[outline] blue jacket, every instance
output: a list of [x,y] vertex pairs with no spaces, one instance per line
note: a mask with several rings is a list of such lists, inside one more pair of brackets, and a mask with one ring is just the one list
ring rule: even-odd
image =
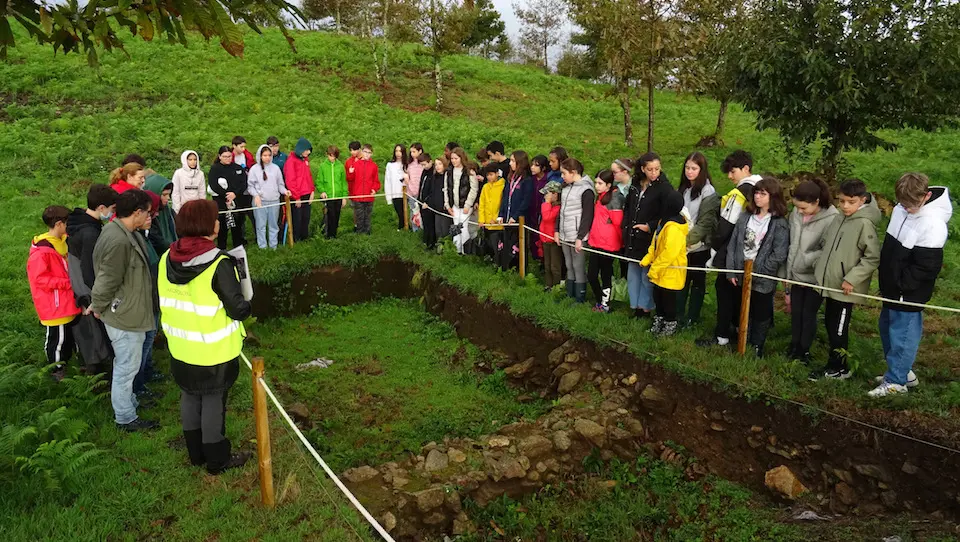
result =
[[[287,154],[282,151],[278,150],[277,154],[273,158],[273,164],[277,165],[277,166],[282,172],[284,168],[284,165],[287,159]],[[255,158],[259,161],[259,156]]]
[[503,193],[500,208],[499,216],[506,224],[511,218],[515,221],[519,221],[520,216],[526,216],[530,206],[530,202],[533,196],[534,182],[532,176],[529,175],[522,178],[511,194],[511,188],[512,182],[508,179],[504,184]]

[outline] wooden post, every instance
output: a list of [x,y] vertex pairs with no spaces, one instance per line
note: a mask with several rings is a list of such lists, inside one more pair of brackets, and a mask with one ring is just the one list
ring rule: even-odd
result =
[[288,245],[292,247],[294,244],[292,215],[291,204],[290,196],[285,196],[285,208],[287,219],[287,241]]
[[403,204],[403,208],[404,230],[409,231],[410,229],[410,221],[409,202],[407,198],[407,186],[403,186],[402,189]]
[[519,255],[519,273],[521,277],[525,277],[526,255],[525,230],[525,218],[522,214],[519,218],[519,237],[518,241]]
[[744,355],[746,351],[747,334],[749,323],[749,317],[751,298],[752,275],[754,260],[745,260],[744,274],[741,281],[742,290],[741,299],[741,306],[739,322],[738,339],[738,351],[740,355]]
[[260,380],[265,374],[263,357],[253,357],[252,362],[253,400],[255,419],[261,498],[262,504],[268,508],[273,508],[275,504],[275,499],[273,483],[270,434],[268,419],[266,394]]

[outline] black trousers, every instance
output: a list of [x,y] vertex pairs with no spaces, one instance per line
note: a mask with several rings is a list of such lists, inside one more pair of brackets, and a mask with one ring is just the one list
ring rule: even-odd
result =
[[502,232],[502,248],[499,252],[498,257],[498,261],[501,269],[505,271],[511,268],[519,266],[519,228],[515,227],[506,227]]
[[817,316],[822,302],[822,298],[818,291],[808,287],[793,285],[791,289],[791,318],[792,330],[791,347],[795,355],[801,356],[809,352],[815,338],[817,329]]
[[[705,290],[706,284],[706,271],[696,271],[688,270],[686,277],[686,285]],[[688,266],[693,267],[699,267],[704,268],[710,257],[710,251],[706,250],[688,254]]]
[[[73,331],[77,318],[72,321],[56,326],[45,326],[46,331],[45,340],[45,352],[48,364],[55,364],[59,367],[71,359],[75,346]],[[73,303],[72,297],[69,302]]]
[[403,206],[403,197],[392,199],[392,203],[398,219],[398,223],[397,230],[403,230],[405,225]]
[[343,200],[335,200],[331,201],[325,202],[326,211],[325,218],[325,230],[327,238],[335,238],[337,235],[341,212],[343,205]]
[[194,394],[181,390],[181,420],[183,431],[202,430],[202,442],[206,444],[217,443],[225,439],[225,416],[228,390],[218,392],[199,394]]
[[421,213],[423,237],[423,241],[427,248],[434,248],[437,240],[436,223],[436,214],[432,209],[422,208]]
[[668,322],[677,322],[677,305],[678,291],[666,289],[654,284],[653,296],[656,308],[656,315]]
[[739,326],[739,319],[741,303],[741,288],[730,283],[727,277],[724,273],[719,273],[716,280],[715,284],[717,303],[717,319],[715,329],[715,336],[719,338],[730,339],[734,336],[733,329]]
[[772,326],[774,315],[774,292],[764,293],[753,291],[751,297],[749,316],[749,328],[748,343],[762,349],[765,343],[768,332]]
[[612,280],[614,264],[614,259],[612,255],[608,254],[600,254],[589,252],[588,279],[598,304],[602,304],[604,300],[603,291],[607,290],[607,297],[606,301],[609,303],[610,290],[612,287]]
[[852,316],[853,304],[827,298],[825,308],[825,322],[830,350],[828,365],[828,369],[836,369],[847,368],[847,352],[849,345],[849,327]]
[[232,236],[233,247],[245,246],[245,230],[246,212],[235,212],[230,213],[234,222],[234,227],[228,227],[228,214],[219,214],[220,228],[218,236],[218,247],[222,250],[226,250],[228,234]]
[[302,202],[298,208],[296,202],[292,202],[291,210],[294,241],[298,242],[305,240],[309,237],[309,227],[311,215],[311,203],[306,203],[310,198],[310,194],[305,194],[298,199]]

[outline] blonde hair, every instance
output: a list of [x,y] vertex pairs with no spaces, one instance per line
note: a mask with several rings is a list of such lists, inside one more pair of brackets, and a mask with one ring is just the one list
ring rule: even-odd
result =
[[929,190],[929,179],[926,175],[916,172],[907,172],[896,182],[895,193],[898,202],[906,207],[921,205]]
[[129,163],[121,167],[115,169],[110,173],[109,181],[111,185],[115,184],[121,180],[125,181],[138,172],[144,170],[143,166],[137,163]]

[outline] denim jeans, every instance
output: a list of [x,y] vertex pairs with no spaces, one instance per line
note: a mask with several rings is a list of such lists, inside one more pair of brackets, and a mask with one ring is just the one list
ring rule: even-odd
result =
[[279,211],[280,213],[279,201],[270,201],[262,200],[263,207],[253,209],[256,232],[256,237],[259,248],[276,248],[278,243],[279,224]]
[[147,391],[146,385],[151,379],[154,373],[152,354],[154,341],[157,331],[145,332],[145,339],[143,344],[140,368],[133,382],[133,390],[135,394]]
[[923,312],[915,312],[899,311],[887,308],[883,308],[880,315],[879,328],[884,355],[888,369],[884,376],[885,381],[901,385],[906,385],[908,372],[912,369],[922,336],[923,318]]
[[636,310],[638,308],[648,312],[654,308],[653,295],[653,286],[648,277],[649,267],[640,267],[636,262],[629,262],[628,267],[627,282],[631,308]]
[[114,356],[113,375],[111,385],[111,402],[114,410],[116,423],[123,425],[134,421],[138,418],[136,410],[138,403],[133,392],[133,382],[140,369],[146,333],[142,332],[127,331],[118,329],[105,324],[105,328],[113,346]]

